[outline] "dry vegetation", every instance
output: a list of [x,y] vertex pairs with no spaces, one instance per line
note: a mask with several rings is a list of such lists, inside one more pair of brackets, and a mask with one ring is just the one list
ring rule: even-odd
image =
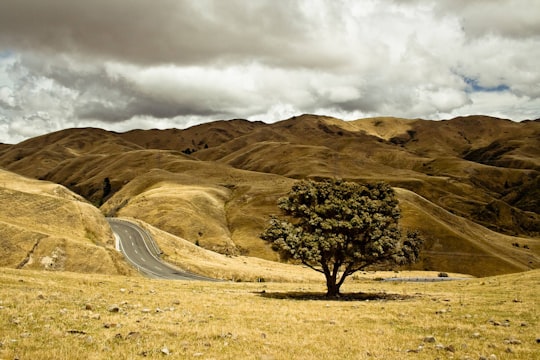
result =
[[268,281],[275,282],[309,282],[321,280],[321,275],[306,267],[302,266],[261,259],[261,258],[238,255],[232,256],[209,251],[186,240],[173,235],[135,219],[126,219],[137,223],[147,230],[154,238],[163,252],[163,260],[173,264],[183,269],[217,279],[241,282],[264,282]]
[[[137,130],[122,134],[95,129],[70,129],[42,136],[14,145],[0,147],[0,166],[11,171],[63,185],[99,208],[104,215],[136,218],[164,231],[204,248],[235,256],[242,255],[276,261],[280,258],[259,237],[267,223],[269,215],[277,213],[276,200],[289,190],[295,179],[336,177],[356,181],[387,181],[398,190],[405,226],[420,228],[426,241],[422,261],[413,269],[461,272],[481,276],[500,274],[536,268],[540,265],[540,142],[540,121],[517,122],[474,115],[441,122],[392,118],[373,118],[347,122],[329,117],[305,115],[273,124],[237,120],[209,123],[182,130]],[[65,213],[59,221],[58,232],[70,215]],[[25,236],[28,245],[35,244],[35,237]]]
[[[539,359],[538,304],[540,277],[540,268],[540,121],[518,123],[479,116],[436,122],[390,118],[377,118],[346,122],[332,118],[306,115],[270,125],[239,120],[206,124],[183,130],[140,130],[119,134],[96,129],[71,129],[0,147],[0,188],[0,359],[146,358],[259,359]],[[276,200],[288,191],[296,178],[338,177],[356,181],[387,181],[396,187],[405,227],[419,229],[426,240],[421,262],[409,270],[436,270],[431,272],[369,272],[354,275],[344,283],[342,301],[325,299],[323,276],[301,266],[276,262],[280,258],[259,236],[271,214],[277,213]],[[145,227],[158,242],[165,260],[191,271],[227,281],[210,283],[148,280],[136,274],[113,248],[114,237],[103,215],[127,217]],[[443,283],[408,283],[376,281],[383,276],[435,276],[441,271],[487,276],[519,272],[515,274]]]
[[59,185],[25,178],[15,174],[0,170],[0,246],[0,266],[30,269],[43,269],[61,271],[72,271],[107,274],[127,274],[132,272],[117,252],[112,249],[114,239],[109,226],[100,212],[86,201]]
[[137,277],[127,277],[13,270],[3,268],[0,274],[0,359],[71,359],[76,358],[97,359],[190,358],[213,359],[425,359],[538,359],[539,315],[537,301],[539,294],[540,274],[538,270],[505,276],[440,283],[395,283],[377,281],[359,276],[345,284],[345,292],[368,300],[335,301],[319,297],[324,290],[323,282],[281,283],[211,283],[149,280]]
[[[460,272],[472,274],[476,276],[485,276],[522,271],[532,268],[540,268],[540,242],[536,239],[508,236],[490,230],[477,224],[470,220],[451,213],[408,190],[397,188],[398,197],[403,214],[402,225],[411,228],[418,229],[426,240],[424,253],[417,267],[424,268],[451,268],[450,262],[460,263]],[[516,241],[521,247],[515,246]]]

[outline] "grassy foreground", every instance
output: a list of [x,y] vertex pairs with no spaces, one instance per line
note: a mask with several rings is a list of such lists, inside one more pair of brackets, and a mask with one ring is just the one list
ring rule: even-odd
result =
[[38,272],[0,268],[0,359],[141,359],[145,358],[254,359],[461,359],[540,359],[539,310],[540,270],[496,277],[443,283],[404,283],[382,282],[360,277],[348,280],[343,287],[343,292],[351,294],[367,293],[369,300],[336,301],[318,297],[325,291],[323,283],[213,283],[149,280],[145,278],[64,273]]

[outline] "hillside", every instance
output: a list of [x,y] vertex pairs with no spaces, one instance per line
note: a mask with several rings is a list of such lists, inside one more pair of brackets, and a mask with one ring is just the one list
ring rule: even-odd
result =
[[396,189],[402,212],[402,225],[411,228],[418,229],[426,241],[420,263],[414,266],[417,268],[431,269],[440,268],[458,270],[462,273],[474,274],[476,276],[485,276],[523,271],[540,267],[540,245],[538,239],[508,236],[490,230],[465,218],[453,214],[449,212],[411,191],[398,188]]
[[0,148],[0,166],[11,171],[31,177],[38,178],[45,176],[49,172],[57,168],[62,162],[88,155],[101,156],[113,153],[139,149],[137,145],[122,140],[114,134],[101,129],[89,128],[68,129],[30,139],[8,147]]
[[274,260],[280,258],[258,236],[267,224],[268,216],[277,213],[276,200],[289,190],[296,178],[342,178],[354,181],[386,181],[396,187],[402,205],[404,225],[421,229],[426,241],[422,262],[415,268],[488,275],[519,271],[538,267],[540,252],[540,121],[518,123],[489,117],[475,116],[442,121],[390,118],[369,118],[349,122],[329,117],[305,115],[272,124],[242,120],[221,121],[199,125],[185,130],[136,130],[121,134],[97,129],[69,129],[0,148],[0,166],[11,171],[61,184],[100,207],[103,215],[135,218],[205,248],[232,255],[240,254]]
[[108,225],[99,211],[79,196],[56,184],[29,179],[0,169],[0,201],[3,205],[0,209],[0,230],[1,246],[0,266],[22,269],[39,269],[111,274],[127,274],[133,272],[123,262],[120,255],[114,250],[114,238]]

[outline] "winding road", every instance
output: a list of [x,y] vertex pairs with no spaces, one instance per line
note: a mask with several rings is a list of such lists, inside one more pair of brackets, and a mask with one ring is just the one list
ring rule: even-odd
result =
[[216,281],[216,279],[209,278],[179,269],[172,265],[165,262],[160,259],[161,252],[150,235],[143,229],[134,223],[126,220],[122,220],[114,218],[107,218],[107,219],[116,238],[116,246],[118,250],[122,252],[127,261],[133,265],[138,271],[151,278],[178,280],[187,280]]

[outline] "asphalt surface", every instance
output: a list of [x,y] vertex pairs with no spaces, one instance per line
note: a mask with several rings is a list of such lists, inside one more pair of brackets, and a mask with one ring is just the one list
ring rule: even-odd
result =
[[383,281],[387,281],[408,282],[434,282],[453,281],[466,280],[469,278],[451,277],[400,277],[397,277],[393,278],[387,278],[383,279]]
[[182,270],[172,265],[165,262],[160,259],[161,252],[150,235],[143,229],[134,223],[128,221],[111,218],[107,218],[110,225],[116,238],[116,244],[117,250],[121,251],[126,259],[130,263],[140,272],[149,277],[153,278],[177,280],[191,280],[216,281],[216,280]]

